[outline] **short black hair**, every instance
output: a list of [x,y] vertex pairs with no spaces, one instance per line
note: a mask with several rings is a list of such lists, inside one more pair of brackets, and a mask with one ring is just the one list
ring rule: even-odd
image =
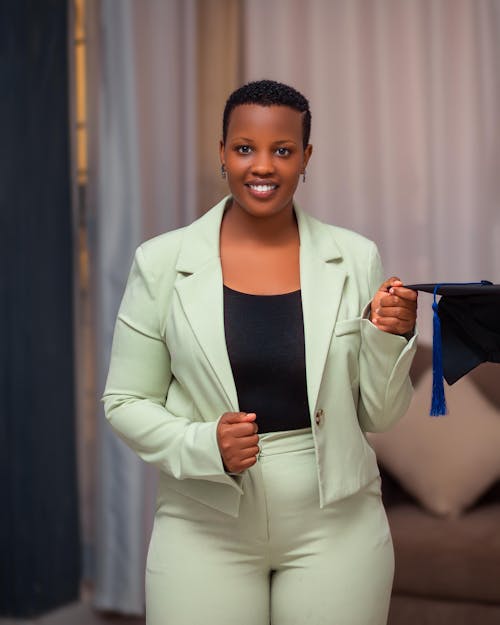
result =
[[223,142],[226,142],[228,127],[231,114],[234,108],[240,105],[247,104],[255,104],[263,106],[268,106],[277,105],[286,106],[303,113],[303,147],[305,149],[309,142],[311,126],[311,116],[308,100],[299,92],[291,86],[271,80],[260,80],[247,83],[234,91],[229,97],[226,102],[223,115],[223,130],[222,134]]

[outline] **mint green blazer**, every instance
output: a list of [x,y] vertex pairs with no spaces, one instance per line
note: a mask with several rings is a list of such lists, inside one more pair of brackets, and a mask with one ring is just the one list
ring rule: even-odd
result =
[[[116,323],[109,371],[103,399],[106,417],[114,430],[142,459],[159,467],[158,499],[167,497],[170,488],[230,515],[237,516],[242,489],[242,476],[229,476],[224,470],[216,439],[217,421],[224,412],[239,410],[237,394],[225,343],[223,319],[223,284],[219,248],[220,229],[227,197],[189,226],[160,235],[137,248]],[[365,437],[365,431],[384,431],[406,412],[413,390],[407,374],[416,348],[415,340],[382,332],[368,320],[369,302],[384,278],[376,245],[356,233],[319,222],[295,205],[300,239],[300,272],[305,340],[307,390],[316,455],[321,507],[354,493],[379,476],[375,455]]]

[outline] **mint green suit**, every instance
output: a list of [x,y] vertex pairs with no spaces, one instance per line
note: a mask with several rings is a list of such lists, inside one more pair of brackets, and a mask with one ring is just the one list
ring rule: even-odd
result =
[[[238,518],[244,496],[245,475],[233,477],[225,473],[216,441],[217,421],[224,412],[238,411],[238,400],[225,343],[223,320],[223,286],[219,250],[220,226],[227,197],[190,226],[158,236],[138,248],[117,319],[109,373],[104,396],[106,416],[116,432],[140,457],[160,468],[157,519],[162,515],[162,504],[173,491],[186,501],[194,501],[201,511],[213,509],[224,518]],[[379,483],[375,456],[363,432],[387,430],[406,410],[413,390],[407,374],[416,348],[415,340],[381,332],[365,316],[370,300],[384,278],[376,246],[363,237],[344,229],[324,224],[295,207],[300,239],[300,270],[305,342],[307,388],[311,419],[312,464],[320,509],[328,508]],[[166,600],[167,590],[162,587],[162,600]],[[204,624],[212,624],[205,613]],[[215,579],[213,573],[207,572],[210,581]],[[196,587],[191,593],[196,604]],[[170,619],[167,625],[178,625]]]

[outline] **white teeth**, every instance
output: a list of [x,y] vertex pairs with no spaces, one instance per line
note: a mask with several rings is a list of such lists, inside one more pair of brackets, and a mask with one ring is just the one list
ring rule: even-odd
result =
[[276,185],[249,185],[251,189],[252,189],[260,193],[262,193],[270,191],[276,188]]

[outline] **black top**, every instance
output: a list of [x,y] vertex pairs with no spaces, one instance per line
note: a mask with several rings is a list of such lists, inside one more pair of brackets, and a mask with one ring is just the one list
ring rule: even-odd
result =
[[280,295],[255,295],[238,292],[224,285],[224,317],[226,342],[241,411],[256,413],[259,433],[307,428],[311,426],[309,413],[306,383],[305,348],[301,296],[300,290]]

